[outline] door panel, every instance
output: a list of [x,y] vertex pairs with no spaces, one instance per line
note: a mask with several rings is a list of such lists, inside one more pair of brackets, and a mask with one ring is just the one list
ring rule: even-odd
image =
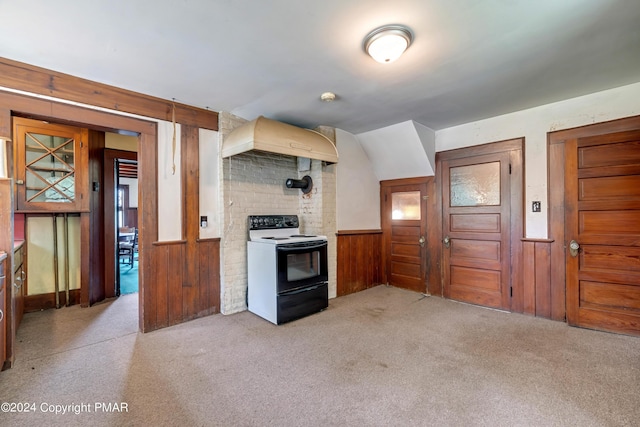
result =
[[426,273],[427,269],[426,246],[426,217],[427,183],[430,178],[417,178],[404,180],[385,181],[381,182],[381,204],[383,235],[383,263],[385,267],[384,280],[390,285],[420,292],[426,292]]
[[511,287],[510,241],[511,237],[510,216],[510,200],[511,194],[509,170],[510,166],[510,153],[505,151],[489,154],[472,156],[442,161],[443,231],[446,241],[443,251],[444,295],[448,298],[480,305],[504,309],[510,309]]
[[[568,140],[565,144],[565,231],[567,251],[566,262],[567,280],[567,321],[572,325],[603,330],[640,335],[640,131],[631,131]],[[571,242],[580,246],[577,251],[570,251]]]

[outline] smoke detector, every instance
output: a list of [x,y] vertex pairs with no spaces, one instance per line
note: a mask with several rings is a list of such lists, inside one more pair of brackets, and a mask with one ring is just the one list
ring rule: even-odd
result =
[[331,102],[335,100],[336,98],[336,94],[332,92],[325,92],[320,95],[320,99],[325,102]]

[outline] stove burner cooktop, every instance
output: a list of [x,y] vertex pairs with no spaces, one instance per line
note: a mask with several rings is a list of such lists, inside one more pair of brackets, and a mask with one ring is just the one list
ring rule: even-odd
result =
[[315,241],[327,241],[326,236],[304,234],[299,227],[300,224],[297,215],[253,215],[248,217],[249,235],[249,241],[258,242],[275,245],[301,243]]

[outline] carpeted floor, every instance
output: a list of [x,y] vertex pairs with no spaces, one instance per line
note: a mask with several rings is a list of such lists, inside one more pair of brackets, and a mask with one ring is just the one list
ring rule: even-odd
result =
[[138,259],[134,260],[134,261],[132,266],[120,263],[120,295],[134,293],[138,292]]
[[[3,402],[33,403],[34,413],[0,413],[0,424],[8,426],[52,425],[266,426],[633,426],[640,420],[640,338],[573,328],[562,323],[480,308],[380,285],[363,292],[331,300],[328,310],[278,327],[248,312],[211,316],[146,334],[137,333],[137,294],[125,295],[116,300],[87,309],[73,307],[26,314],[18,332],[17,361],[13,369],[0,373],[0,388]],[[107,403],[125,403],[127,412],[103,411]],[[53,414],[57,406],[67,414]]]

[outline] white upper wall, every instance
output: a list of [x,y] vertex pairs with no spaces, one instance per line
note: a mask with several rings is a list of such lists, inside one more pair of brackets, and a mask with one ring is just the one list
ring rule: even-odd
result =
[[[175,124],[175,131],[172,122],[158,121],[158,178],[158,241],[176,241],[182,239],[182,192],[180,135],[181,136],[180,124]],[[174,148],[173,142],[174,130],[176,143]]]
[[337,230],[364,230],[380,228],[380,198],[379,181],[373,169],[372,163],[367,156],[356,136],[340,129],[336,129],[336,144],[340,159],[336,166],[337,221]]
[[[634,84],[521,111],[445,129],[436,132],[436,152],[521,137],[525,137],[525,193],[526,237],[535,238],[544,238],[548,237],[547,133],[640,114],[640,83]],[[541,213],[531,213],[531,201],[541,201],[543,208]]]
[[[430,176],[434,175],[434,163],[430,163],[435,160],[435,139],[433,130],[409,120],[404,122],[371,131],[358,134],[357,137],[371,162],[379,181],[395,179]],[[428,153],[432,156],[430,160]]]
[[199,237],[202,239],[220,237],[221,221],[221,216],[219,213],[220,202],[221,170],[220,166],[221,162],[219,144],[219,132],[205,129],[199,129],[199,202],[200,216],[207,216],[207,226],[203,228],[201,223]]

